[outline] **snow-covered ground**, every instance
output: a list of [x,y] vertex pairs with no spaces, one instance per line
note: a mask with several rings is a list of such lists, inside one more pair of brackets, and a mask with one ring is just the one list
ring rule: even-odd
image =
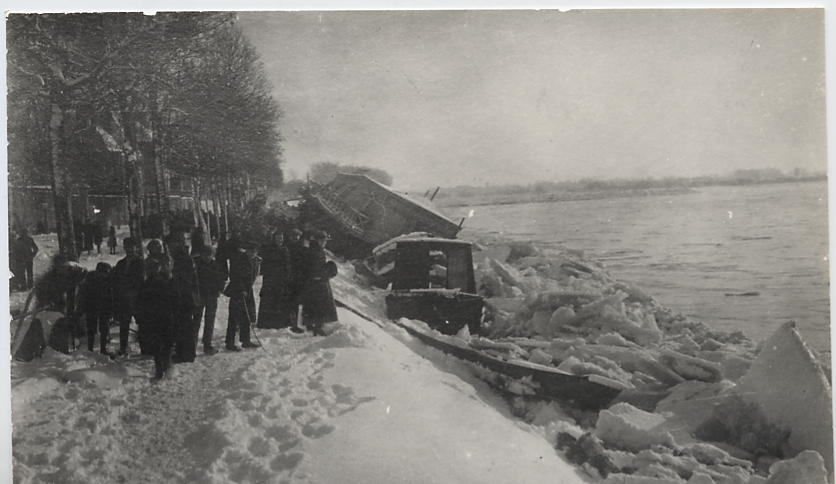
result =
[[[44,358],[28,363],[11,363],[14,482],[198,482],[423,483],[590,482],[644,484],[725,484],[832,483],[830,385],[814,356],[790,323],[760,347],[741,335],[715,333],[664,308],[638,288],[614,280],[598,264],[568,252],[555,259],[526,255],[514,266],[500,262],[507,257],[488,248],[476,264],[481,283],[499,298],[489,299],[494,318],[488,329],[508,358],[595,377],[627,388],[610,407],[600,412],[563,407],[555,402],[499,394],[478,378],[495,380],[494,375],[424,345],[384,317],[383,291],[369,289],[346,262],[331,283],[336,297],[348,309],[339,309],[340,322],[326,327],[328,337],[299,336],[287,330],[258,330],[264,349],[199,357],[193,364],[177,365],[169,379],[151,383],[152,361],[135,357],[119,362],[83,350],[70,355],[48,351]],[[229,302],[220,298],[215,346],[222,347]],[[44,269],[55,240],[38,240],[45,253],[35,266]],[[82,256],[81,262],[90,269],[102,259],[113,263],[119,256]],[[526,394],[525,381],[504,381],[508,390]],[[464,346],[485,345],[489,340],[449,337]]]
[[[505,402],[482,382],[439,353],[427,359],[410,349],[419,345],[408,333],[379,321],[375,324],[340,308],[340,322],[327,337],[298,336],[286,330],[258,330],[264,349],[197,357],[194,363],[176,365],[170,379],[151,383],[153,361],[133,358],[119,362],[82,350],[69,356],[49,350],[41,360],[11,363],[14,481],[24,483],[61,482],[71,483],[200,482],[421,483],[432,482],[479,483],[565,483],[590,482],[582,471],[564,461],[545,437],[545,429],[515,420]],[[375,315],[376,311],[348,279],[335,280],[335,290],[342,299]],[[216,328],[216,346],[220,348],[227,317],[227,300],[221,297]],[[92,266],[100,259],[94,256],[81,261]]]

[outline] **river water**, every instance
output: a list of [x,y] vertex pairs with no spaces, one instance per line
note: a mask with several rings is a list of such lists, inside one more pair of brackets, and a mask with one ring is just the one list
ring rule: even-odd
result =
[[827,206],[827,182],[809,182],[735,187],[706,187],[689,194],[591,200],[448,208],[444,210],[456,220],[472,212],[460,237],[473,239],[483,235],[496,235],[513,240],[533,241],[547,252],[567,248],[584,250],[586,256],[600,260],[616,278],[636,283],[664,305],[717,329],[743,332],[755,340],[763,340],[783,322],[794,320],[807,341],[829,360],[830,354]]

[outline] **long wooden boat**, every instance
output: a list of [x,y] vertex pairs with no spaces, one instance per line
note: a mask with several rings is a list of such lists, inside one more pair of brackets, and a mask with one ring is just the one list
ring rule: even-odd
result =
[[349,258],[363,258],[369,256],[374,247],[388,240],[406,233],[421,231],[430,233],[436,236],[452,238],[459,232],[460,227],[431,206],[428,200],[417,199],[396,191],[364,175],[339,173],[330,183],[312,189],[307,193],[301,210],[305,221],[330,233],[332,238],[328,248],[336,254]]
[[[525,381],[528,389],[537,397],[557,400],[582,409],[599,410],[607,407],[620,393],[621,389],[596,381],[592,381],[589,377],[570,374],[554,368],[526,361],[500,358],[471,347],[463,340],[456,341],[452,338],[439,334],[407,320],[394,320],[392,321],[425,344],[458,358],[478,365],[499,375],[519,381]],[[490,383],[501,384],[496,378],[485,378],[487,375],[480,375]]]

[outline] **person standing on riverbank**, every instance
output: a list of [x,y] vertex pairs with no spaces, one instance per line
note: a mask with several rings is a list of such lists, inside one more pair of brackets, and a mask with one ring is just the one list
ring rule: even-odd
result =
[[[226,350],[231,351],[239,351],[243,348],[255,348],[261,345],[251,341],[250,333],[252,318],[255,313],[255,301],[252,287],[256,277],[257,251],[256,244],[252,241],[246,240],[238,243],[242,246],[232,253],[229,259],[230,274],[229,281],[224,293],[229,299],[229,316],[225,342]],[[236,333],[241,341],[241,348],[235,344]]]
[[199,293],[196,269],[193,260],[190,256],[183,232],[173,232],[166,237],[166,241],[173,264],[172,269],[172,281],[177,293],[177,304],[175,314],[177,329],[173,361],[176,363],[193,362],[196,355],[196,342],[194,338],[194,315],[196,308],[199,304]]
[[99,337],[101,354],[108,355],[108,350],[110,327],[110,323],[113,313],[113,287],[111,275],[111,266],[104,262],[99,262],[95,270],[87,275],[80,289],[79,313],[85,315],[86,321],[88,351],[94,351],[95,338],[98,331]]
[[21,227],[18,236],[15,240],[13,257],[15,261],[15,265],[18,269],[19,273],[17,275],[22,289],[32,289],[34,285],[33,261],[39,250],[37,245],[29,234],[27,228]]
[[[119,325],[119,354],[125,356],[129,351],[130,324],[136,313],[136,303],[139,291],[144,279],[144,263],[136,243],[132,237],[127,237],[122,241],[126,256],[118,261],[112,272],[111,278],[114,291],[114,316]],[[140,349],[143,353],[143,345],[142,334],[140,330],[139,339]]]
[[262,277],[262,285],[260,293],[260,302],[257,320],[257,327],[262,328],[269,328],[278,329],[291,326],[292,303],[289,298],[290,292],[289,284],[291,275],[289,271],[290,267],[289,254],[287,248],[284,244],[284,237],[280,231],[275,231],[272,236],[271,242],[261,247],[259,253],[262,258],[261,271]]
[[149,259],[146,265],[147,278],[143,283],[138,295],[137,321],[140,327],[145,343],[144,353],[153,355],[155,366],[154,379],[162,379],[170,367],[172,349],[177,332],[178,321],[176,315],[178,308],[178,296],[171,277],[167,260]]
[[116,255],[117,245],[116,231],[115,226],[111,225],[109,229],[108,238],[108,243],[109,251],[110,255]]
[[324,323],[338,321],[337,313],[329,280],[336,275],[336,264],[332,261],[326,261],[325,246],[328,238],[326,233],[321,231],[314,231],[311,236],[305,264],[305,280],[300,301],[302,305],[305,326],[316,335],[324,335],[323,328]]
[[287,233],[286,242],[285,244],[288,252],[289,264],[288,296],[289,316],[291,323],[291,329],[297,332],[301,332],[301,329],[297,329],[296,322],[298,318],[297,310],[300,303],[301,292],[305,282],[306,258],[307,247],[304,246],[302,240],[302,232],[298,229],[294,228]]
[[204,324],[203,335],[203,353],[208,355],[215,354],[217,350],[212,345],[218,297],[223,289],[226,281],[226,275],[218,263],[214,259],[212,246],[204,245],[200,250],[200,254],[194,258],[199,291],[199,306],[195,307],[193,326],[195,347],[197,343],[202,318]]

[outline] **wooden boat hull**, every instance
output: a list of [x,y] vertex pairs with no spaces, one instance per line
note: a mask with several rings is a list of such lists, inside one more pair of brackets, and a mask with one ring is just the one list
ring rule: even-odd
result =
[[477,364],[493,372],[515,379],[529,379],[534,385],[536,396],[560,401],[582,409],[597,410],[605,408],[617,397],[621,390],[591,381],[587,377],[574,375],[540,365],[504,360],[469,347],[458,346],[407,324],[403,324],[395,320],[396,324],[426,344],[458,358]]
[[334,237],[329,247],[332,251],[348,258],[366,258],[375,246],[400,235],[417,231],[426,231],[442,237],[455,237],[461,228],[435,209],[379,183],[364,175],[359,175],[340,173],[329,183],[310,191],[301,207],[300,217],[306,222],[329,232]]
[[444,334],[455,336],[466,324],[472,334],[478,334],[481,326],[484,302],[481,296],[461,292],[453,293],[446,291],[418,290],[393,290],[385,297],[387,317],[394,320],[401,318],[414,319],[426,322],[432,328]]

